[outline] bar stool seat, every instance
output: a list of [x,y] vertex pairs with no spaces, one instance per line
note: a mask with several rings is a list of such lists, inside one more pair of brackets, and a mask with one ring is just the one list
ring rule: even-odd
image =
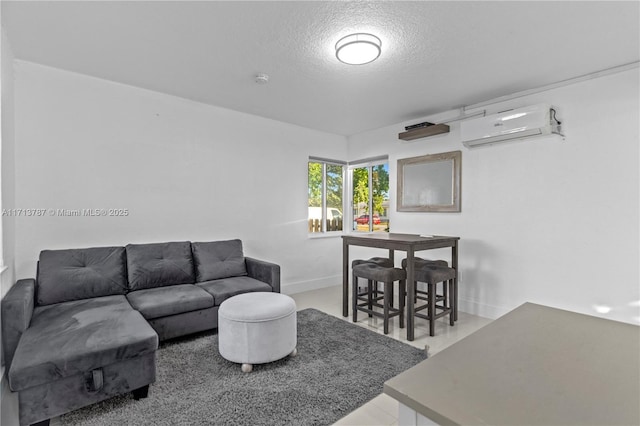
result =
[[[435,260],[425,259],[417,257],[414,257],[414,267],[419,268],[423,266],[434,266],[449,267],[448,262],[443,260]],[[407,260],[406,258],[402,260],[402,269],[406,269],[407,264]]]
[[383,257],[373,257],[369,259],[356,259],[352,261],[352,267],[365,263],[372,263],[380,266],[387,267],[394,267],[394,263],[391,259]]
[[[384,321],[384,334],[388,334],[389,328],[389,319],[399,315],[400,328],[404,328],[404,312],[406,288],[406,271],[399,268],[381,266],[374,263],[367,263],[365,262],[353,267],[353,295],[352,299],[353,317],[353,322],[357,322],[357,312],[362,311],[374,316],[382,317]],[[380,282],[384,283],[384,293],[382,306],[373,300],[373,290],[372,286],[374,282]],[[399,309],[393,308],[391,296],[393,286],[395,281],[399,281]],[[367,292],[362,294],[358,293],[358,278],[368,279],[368,285]],[[374,306],[383,308],[382,313],[373,310]]]
[[[456,277],[456,270],[452,268],[441,266],[437,264],[424,264],[415,266],[414,273],[415,281],[423,282],[427,284],[427,304],[420,306],[416,306],[414,310],[414,316],[429,320],[429,330],[430,336],[435,336],[435,320],[444,316],[449,315],[449,322],[452,327],[454,325],[455,297],[443,297],[439,299],[436,293],[436,284],[442,281],[446,289],[447,284],[449,294],[454,295],[454,280]],[[419,313],[419,311],[427,309],[427,315]],[[441,304],[437,303],[440,300]]]

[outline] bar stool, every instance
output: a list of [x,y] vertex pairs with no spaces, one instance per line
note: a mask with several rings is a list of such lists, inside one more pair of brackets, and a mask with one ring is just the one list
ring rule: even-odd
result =
[[[415,264],[414,273],[415,281],[424,282],[427,284],[427,304],[420,306],[416,306],[414,310],[414,316],[429,320],[429,332],[430,336],[435,336],[435,320],[444,316],[449,315],[449,322],[450,326],[454,326],[454,315],[456,302],[453,296],[447,299],[443,297],[439,300],[443,304],[437,304],[436,284],[443,281],[443,286],[448,286],[448,291],[450,295],[454,295],[454,280],[456,277],[456,270],[452,268],[441,266],[434,264],[423,264],[419,266]],[[419,311],[427,309],[427,315],[419,313]]]
[[[394,261],[391,259],[383,257],[373,257],[369,259],[357,259],[352,261],[352,268],[358,265],[365,263],[372,263],[381,266],[394,268]],[[362,296],[367,295],[369,290],[369,286],[373,286],[373,301],[378,302],[383,299],[384,293],[379,291],[378,282],[370,281],[369,279],[367,288],[366,293],[360,293],[357,295]],[[392,286],[390,295],[393,305],[394,294]],[[369,314],[369,318],[373,315]],[[371,306],[368,307],[371,309]]]
[[[414,257],[414,271],[422,267],[430,265],[445,267],[448,267],[448,262],[443,260],[433,260]],[[417,281],[414,281],[414,303],[417,303],[418,300],[428,301],[428,295],[426,291],[418,290]],[[444,303],[447,304],[448,297],[447,286],[443,284],[443,290],[441,294],[436,294],[436,301],[444,300]],[[401,261],[402,268],[406,270],[407,266],[407,260],[406,258]],[[437,287],[435,292],[437,293]]]
[[[406,289],[406,271],[399,268],[379,266],[373,263],[363,263],[353,267],[353,289],[352,298],[353,322],[357,322],[357,312],[360,311],[379,317],[383,318],[384,335],[389,333],[389,319],[399,315],[400,328],[404,328],[404,313]],[[372,286],[372,282],[384,282],[384,289],[383,304],[381,305],[376,301],[374,302],[372,296],[373,291]],[[395,281],[399,281],[399,308],[392,307],[391,290]],[[365,300],[364,294],[359,294],[357,288],[358,282],[358,278],[363,278],[368,280],[368,288]],[[383,308],[382,313],[373,310],[374,306]],[[361,301],[365,301],[362,303],[357,303]]]

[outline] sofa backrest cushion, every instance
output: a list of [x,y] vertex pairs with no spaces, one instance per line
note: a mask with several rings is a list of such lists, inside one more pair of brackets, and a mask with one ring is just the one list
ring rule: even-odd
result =
[[192,248],[196,269],[196,274],[197,282],[201,282],[237,276],[246,276],[247,274],[241,239],[233,239],[235,240],[208,242],[196,242],[192,243]]
[[43,250],[40,254],[38,265],[38,276],[36,290],[37,305],[46,305],[75,300],[86,299],[105,296],[126,294],[127,288],[125,251],[123,247],[99,247],[95,248],[56,250]]
[[168,242],[166,243],[142,244],[130,244],[126,246],[128,277],[129,288],[131,291],[172,285],[195,283],[194,268],[190,242]]

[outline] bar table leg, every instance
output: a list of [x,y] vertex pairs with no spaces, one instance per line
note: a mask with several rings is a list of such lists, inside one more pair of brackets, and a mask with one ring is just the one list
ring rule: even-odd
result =
[[348,305],[349,291],[349,244],[343,239],[343,290],[342,294],[343,306],[343,317],[348,317],[349,313]]

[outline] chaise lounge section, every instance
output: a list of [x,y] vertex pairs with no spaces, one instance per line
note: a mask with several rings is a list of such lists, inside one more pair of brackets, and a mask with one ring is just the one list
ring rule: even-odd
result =
[[146,397],[149,384],[155,382],[155,357],[159,341],[218,327],[218,307],[225,300],[237,294],[260,291],[280,292],[280,268],[275,264],[244,257],[240,240],[196,243],[177,242],[63,250],[45,250],[41,252],[36,279],[19,280],[2,300],[3,347],[11,391],[18,392],[20,425],[47,423],[50,418],[123,393],[132,392],[136,399]]

